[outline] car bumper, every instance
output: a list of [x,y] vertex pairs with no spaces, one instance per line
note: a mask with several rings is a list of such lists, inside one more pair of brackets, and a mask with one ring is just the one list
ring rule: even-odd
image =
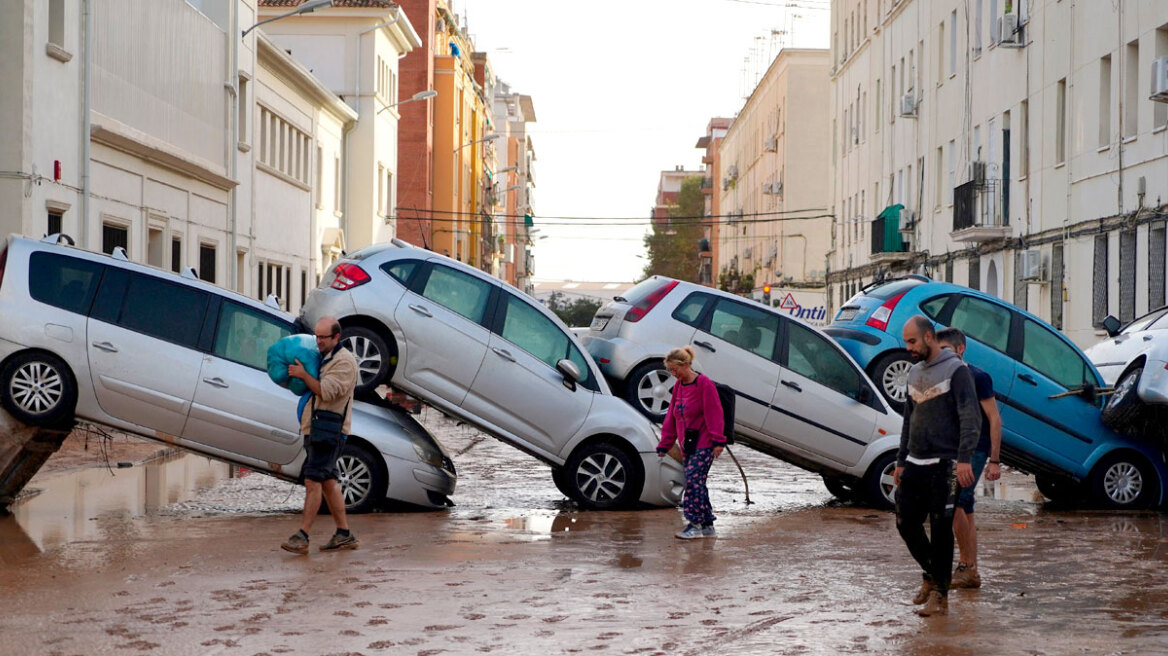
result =
[[867,368],[872,361],[881,354],[893,349],[903,348],[899,340],[887,333],[870,327],[859,327],[847,325],[830,325],[822,330],[833,339],[862,367]]
[[678,505],[680,502],[685,483],[684,471],[679,463],[669,457],[659,458],[654,451],[650,453],[640,453],[645,473],[645,481],[640,501],[647,505],[672,507]]
[[406,503],[429,509],[445,508],[451,505],[449,498],[454,492],[458,478],[452,472],[417,461],[383,454],[388,470],[388,482],[385,495],[388,500]]
[[[619,380],[625,380],[634,366],[657,354],[651,353],[642,345],[621,337],[606,338],[591,336],[586,336],[582,341],[585,347],[596,362],[604,375]],[[662,353],[656,357],[663,357]]]
[[1147,404],[1168,404],[1168,362],[1156,359],[1148,359],[1145,364],[1138,388],[1138,397]]

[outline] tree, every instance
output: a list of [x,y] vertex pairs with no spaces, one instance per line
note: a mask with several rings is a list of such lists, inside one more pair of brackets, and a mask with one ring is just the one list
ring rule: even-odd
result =
[[595,314],[602,304],[599,300],[588,298],[578,298],[569,302],[562,293],[553,292],[547,302],[547,307],[551,310],[569,327],[585,327],[590,325]]
[[699,242],[704,234],[700,218],[704,213],[704,200],[701,190],[702,176],[690,176],[683,180],[677,204],[670,208],[670,220],[654,223],[652,233],[644,237],[648,261],[644,269],[644,276],[661,275],[696,283],[699,271]]

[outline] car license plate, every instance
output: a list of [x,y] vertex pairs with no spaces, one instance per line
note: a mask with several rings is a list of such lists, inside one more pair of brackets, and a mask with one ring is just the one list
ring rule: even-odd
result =
[[858,310],[855,308],[842,308],[835,319],[838,321],[849,321],[853,319],[856,315]]
[[590,330],[595,331],[603,331],[607,325],[611,317],[604,317],[596,316],[593,320],[590,326]]

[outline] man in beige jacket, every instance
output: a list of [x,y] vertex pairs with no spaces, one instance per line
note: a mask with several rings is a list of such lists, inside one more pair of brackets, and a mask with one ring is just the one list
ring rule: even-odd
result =
[[[335,318],[323,317],[315,325],[316,343],[322,355],[319,380],[310,375],[299,360],[288,367],[288,376],[302,379],[313,395],[313,399],[305,408],[301,418],[301,432],[304,436],[307,455],[303,470],[306,491],[301,529],[281,545],[284,550],[299,554],[308,554],[309,534],[319,510],[323,493],[337,530],[328,543],[320,547],[320,551],[333,551],[358,548],[359,543],[349,530],[342,492],[337,480],[336,462],[344,446],[344,440],[351,429],[352,404],[358,371],[356,359],[350,351],[341,346],[341,327]],[[312,415],[317,409],[344,415],[341,434],[332,439],[323,440],[311,438]]]

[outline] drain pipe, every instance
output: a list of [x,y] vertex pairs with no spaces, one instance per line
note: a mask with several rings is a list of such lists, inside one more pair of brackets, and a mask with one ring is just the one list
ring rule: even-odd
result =
[[88,238],[89,232],[88,224],[90,203],[91,155],[91,84],[92,50],[92,27],[91,0],[83,0],[84,46],[84,61],[82,67],[82,75],[81,140],[81,163],[82,173],[81,184],[82,190],[80,228],[80,242],[83,248],[91,249]]

